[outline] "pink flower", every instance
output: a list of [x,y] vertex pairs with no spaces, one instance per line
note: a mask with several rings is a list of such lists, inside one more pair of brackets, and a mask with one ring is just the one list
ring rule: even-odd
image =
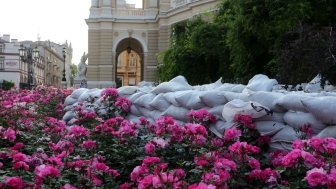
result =
[[325,163],[321,160],[317,158],[312,154],[308,152],[304,151],[303,152],[302,150],[301,155],[304,160],[304,164],[311,167],[322,167],[324,164]]
[[224,141],[220,138],[216,138],[218,137],[214,138],[211,140],[211,144],[216,147],[222,147],[224,145]]
[[25,162],[29,162],[29,159],[26,154],[24,154],[20,152],[19,152],[17,153],[16,153],[12,156],[13,160],[13,162],[17,162],[21,161]]
[[323,147],[324,147],[326,151],[330,154],[334,154],[336,151],[336,139],[334,138],[325,138],[324,141]]
[[208,185],[204,183],[201,183],[197,184],[193,184],[188,187],[188,189],[216,189],[216,186],[212,185],[213,184]]
[[314,168],[311,170],[307,171],[305,179],[306,179],[309,185],[313,187],[318,186],[322,186],[326,184],[328,179],[328,178],[324,169],[322,168]]
[[285,167],[291,167],[296,165],[299,160],[300,157],[301,159],[301,150],[297,149],[295,149],[293,150],[283,157],[282,161],[282,165]]
[[37,177],[44,178],[49,176],[52,177],[59,177],[59,170],[53,166],[42,164],[44,165],[41,165],[35,168],[35,173]]
[[80,145],[86,149],[92,149],[96,148],[96,142],[92,140],[89,140],[85,141]]
[[252,157],[252,159],[251,157],[248,161],[249,166],[253,169],[260,169],[260,162],[256,159]]
[[120,185],[119,188],[120,189],[131,189],[131,184],[128,183],[124,183]]
[[254,129],[255,128],[255,124],[253,123],[252,116],[250,115],[236,114],[234,118],[234,121],[239,123],[248,128]]
[[313,130],[310,124],[304,124],[301,128],[300,126],[300,131],[301,131],[306,134],[306,135],[309,139],[313,134]]
[[148,142],[147,142],[145,146],[145,150],[146,154],[153,154],[155,151],[155,147],[156,149],[154,142],[150,141]]
[[251,145],[246,142],[242,142],[238,141],[233,144],[229,146],[229,150],[231,153],[235,153],[239,155],[243,155],[248,154],[250,153],[255,154],[260,152],[260,149],[258,147]]
[[16,169],[22,169],[26,171],[30,170],[29,169],[29,165],[25,162],[21,161],[17,161],[19,162],[15,162],[13,165],[13,168]]
[[59,189],[78,189],[76,187],[69,184],[66,184]]
[[216,118],[213,114],[209,113],[206,109],[200,109],[198,110],[191,110],[187,115],[188,118],[194,123],[206,125],[216,122]]
[[13,102],[8,100],[4,100],[6,101],[3,101],[3,106],[4,108],[8,108],[8,109],[12,107],[13,106]]
[[107,88],[102,91],[101,96],[105,97],[103,98],[105,99],[110,98],[114,99],[118,97],[118,93],[117,89],[113,88]]
[[160,158],[158,157],[154,157],[146,156],[143,161],[143,165],[149,166],[155,164],[155,163],[159,163],[160,162]]
[[91,178],[94,185],[99,187],[100,186],[104,183],[103,182],[100,178],[99,179],[97,175],[93,174],[92,176],[91,174]]
[[68,135],[75,137],[88,136],[90,135],[90,131],[87,129],[81,126],[73,125],[75,126],[72,126],[69,128]]
[[218,158],[216,162],[214,164],[214,168],[217,169],[223,169],[229,171],[233,170],[234,171],[238,170],[237,169],[237,166],[235,162],[224,158]]
[[16,138],[16,133],[13,129],[9,128],[3,133],[4,135],[4,139],[8,139],[10,142],[14,142]]
[[324,152],[324,146],[323,148],[324,139],[316,137],[312,137],[312,138],[308,140],[308,146],[312,147],[315,151],[320,152]]
[[336,168],[332,168],[329,175],[328,174],[328,178],[327,185],[329,189],[333,189],[336,188]]
[[4,183],[8,186],[13,189],[19,189],[23,188],[23,180],[19,177],[7,177],[6,176],[5,181]]
[[25,146],[22,142],[18,142],[20,143],[16,143],[13,147],[9,148],[12,150],[18,151]]
[[118,107],[125,112],[130,112],[131,104],[131,102],[127,99],[122,97],[118,97],[116,100],[115,104],[113,104],[117,107]]
[[235,127],[232,127],[232,128],[225,130],[224,135],[224,140],[227,141],[234,141],[238,140],[241,135],[241,131]]

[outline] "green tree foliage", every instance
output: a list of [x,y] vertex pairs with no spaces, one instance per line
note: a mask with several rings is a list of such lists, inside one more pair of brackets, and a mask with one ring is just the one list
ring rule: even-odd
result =
[[[162,63],[159,70],[159,76],[162,81],[168,80],[177,75],[184,75],[190,83],[197,84],[212,82],[222,76],[225,81],[236,81],[246,83],[253,75],[261,73],[274,77],[284,83],[309,81],[313,76],[320,73],[331,80],[332,73],[324,71],[333,66],[322,65],[322,60],[332,56],[335,48],[335,41],[331,35],[327,35],[325,28],[332,28],[336,26],[336,0],[222,0],[212,22],[208,22],[199,17],[183,22],[175,24],[172,28],[170,48],[160,56]],[[293,76],[290,80],[289,75]]]
[[71,64],[70,67],[70,77],[71,87],[74,83],[74,79],[78,72],[78,68],[77,65],[73,64]]
[[[223,74],[228,67],[225,61],[228,61],[228,52],[225,46],[224,35],[225,37],[225,31],[221,25],[205,21],[200,16],[189,21],[177,23],[172,28],[171,43],[169,48],[161,55],[160,59],[163,63],[159,67],[159,76],[161,81],[168,80],[178,75],[184,75],[190,84],[202,84],[212,82],[218,80]],[[228,72],[225,78],[230,78],[231,76]]]

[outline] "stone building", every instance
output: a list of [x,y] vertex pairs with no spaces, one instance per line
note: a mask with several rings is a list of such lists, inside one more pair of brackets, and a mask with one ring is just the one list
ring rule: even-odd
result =
[[142,0],[142,8],[138,8],[124,0],[91,0],[90,14],[86,22],[88,26],[88,65],[87,76],[88,84],[90,88],[96,87],[100,88],[112,86],[116,85],[117,80],[120,84],[121,79],[123,85],[132,85],[134,80],[134,76],[130,75],[131,72],[118,71],[118,60],[123,59],[130,59],[125,56],[125,52],[130,51],[137,55],[139,62],[136,64],[138,69],[136,75],[140,80],[153,81],[157,81],[156,70],[158,65],[157,56],[168,47],[169,41],[170,29],[173,24],[190,18],[201,13],[209,12],[215,10],[220,0]]
[[65,68],[66,73],[67,87],[70,87],[70,66],[72,59],[72,45],[67,43],[59,44],[48,41],[19,41],[16,39],[10,39],[10,34],[6,34],[0,37],[0,81],[5,80],[14,82],[17,89],[29,87],[28,78],[28,70],[29,66],[27,62],[20,59],[19,50],[21,46],[32,49],[37,47],[39,53],[39,57],[33,61],[33,64],[31,65],[32,71],[32,82],[33,86],[40,85],[48,85],[56,87],[61,87],[61,80],[63,76],[64,63],[64,59],[62,53],[64,47],[66,47],[66,51]]

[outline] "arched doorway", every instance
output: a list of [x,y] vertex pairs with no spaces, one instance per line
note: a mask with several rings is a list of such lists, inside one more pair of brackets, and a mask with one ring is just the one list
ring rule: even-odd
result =
[[116,58],[115,62],[116,62],[115,68],[116,74],[115,72],[116,78],[116,83],[117,87],[126,86],[138,85],[143,79],[143,65],[144,56],[143,49],[139,41],[133,38],[129,37],[122,40],[119,43],[116,50]]

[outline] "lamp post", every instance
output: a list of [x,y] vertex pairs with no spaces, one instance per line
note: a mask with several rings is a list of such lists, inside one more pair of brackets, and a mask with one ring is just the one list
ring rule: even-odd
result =
[[62,84],[63,88],[66,88],[67,86],[66,77],[64,76],[66,76],[65,72],[65,68],[66,54],[66,47],[63,47],[63,52],[62,50],[64,61],[63,71]]
[[35,60],[35,62],[38,60],[39,56],[39,51],[36,46],[33,50],[31,47],[24,47],[21,43],[21,46],[19,50],[19,54],[21,59],[21,61],[26,62],[28,65],[28,85],[29,89],[33,89],[32,88],[34,84],[33,77],[34,73],[33,66]]

